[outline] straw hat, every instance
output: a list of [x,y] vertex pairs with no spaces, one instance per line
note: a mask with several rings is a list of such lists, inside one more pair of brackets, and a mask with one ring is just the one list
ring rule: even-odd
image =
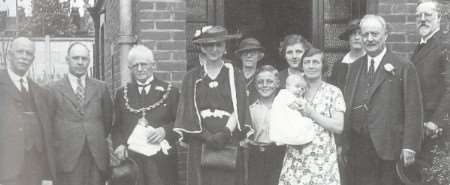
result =
[[196,30],[192,43],[197,44],[202,44],[220,42],[233,39],[238,39],[242,36],[239,34],[229,35],[227,30],[224,27],[220,26],[205,26],[200,29],[201,30]]

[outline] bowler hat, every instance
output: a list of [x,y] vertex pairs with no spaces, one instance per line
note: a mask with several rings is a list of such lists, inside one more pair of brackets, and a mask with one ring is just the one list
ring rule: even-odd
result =
[[359,23],[360,25],[360,21],[359,19],[355,19],[353,20],[352,20],[348,23],[346,28],[344,29],[346,30],[337,37],[341,40],[343,40],[348,41],[351,34],[355,32],[356,30],[360,29]]
[[253,38],[248,38],[244,39],[240,42],[238,50],[237,50],[234,52],[240,54],[242,52],[252,50],[258,50],[263,51],[264,49],[261,45],[259,41],[257,39]]
[[237,39],[241,37],[241,35],[239,34],[229,35],[227,30],[224,27],[220,26],[205,26],[198,30],[194,33],[194,37],[192,41],[192,43],[196,44],[200,44],[211,43],[220,42],[233,39]]
[[423,160],[417,159],[416,160],[413,164],[406,166],[403,165],[403,161],[401,160],[397,161],[395,165],[395,168],[397,175],[402,183],[406,185],[422,185],[424,180],[424,175],[422,171],[423,168],[431,166]]

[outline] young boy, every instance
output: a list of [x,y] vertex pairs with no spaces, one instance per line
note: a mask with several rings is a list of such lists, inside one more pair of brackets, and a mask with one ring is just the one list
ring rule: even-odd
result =
[[270,139],[279,145],[285,144],[290,145],[302,145],[311,142],[313,138],[313,123],[311,119],[303,116],[300,111],[301,107],[307,103],[303,96],[307,88],[307,84],[304,78],[299,75],[290,75],[286,80],[286,89],[282,89],[275,98],[272,107],[269,133]]

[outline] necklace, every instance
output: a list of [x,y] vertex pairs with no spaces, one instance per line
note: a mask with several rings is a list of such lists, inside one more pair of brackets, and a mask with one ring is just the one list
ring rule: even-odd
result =
[[124,88],[124,95],[123,97],[125,101],[125,105],[128,111],[129,111],[136,114],[141,113],[142,115],[142,117],[138,120],[138,124],[145,126],[148,126],[149,124],[148,120],[145,118],[146,114],[146,111],[149,111],[159,106],[167,99],[172,87],[172,85],[173,84],[169,83],[166,91],[163,95],[162,98],[153,104],[146,107],[142,107],[138,109],[136,109],[130,106],[129,102],[128,93],[128,86],[127,84]]

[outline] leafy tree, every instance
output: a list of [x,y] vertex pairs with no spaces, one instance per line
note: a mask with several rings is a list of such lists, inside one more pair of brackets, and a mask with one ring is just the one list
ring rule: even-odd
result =
[[32,17],[25,17],[24,13],[21,12],[24,10],[19,10],[17,17],[18,17],[18,30],[20,35],[33,36],[42,36],[46,35],[55,36],[72,36],[77,32],[76,27],[74,27],[69,16],[67,5],[59,2],[58,0],[33,0]]

